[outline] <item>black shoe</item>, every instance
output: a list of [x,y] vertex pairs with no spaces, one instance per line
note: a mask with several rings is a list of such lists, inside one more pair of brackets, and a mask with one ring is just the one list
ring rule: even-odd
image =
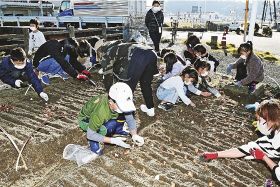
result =
[[162,109],[166,111],[170,111],[173,105],[174,104],[167,102],[169,103],[163,103],[158,105],[158,108]]

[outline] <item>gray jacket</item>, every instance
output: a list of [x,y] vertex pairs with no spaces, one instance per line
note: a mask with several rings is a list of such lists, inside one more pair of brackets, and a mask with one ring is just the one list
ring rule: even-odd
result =
[[[264,70],[262,62],[260,58],[253,53],[252,53],[251,57],[246,62],[247,77],[241,80],[242,85],[247,85],[254,81],[257,82],[262,82],[264,78]],[[246,60],[239,58],[236,62],[232,63],[232,68],[235,69],[236,69],[238,64],[242,63]]]

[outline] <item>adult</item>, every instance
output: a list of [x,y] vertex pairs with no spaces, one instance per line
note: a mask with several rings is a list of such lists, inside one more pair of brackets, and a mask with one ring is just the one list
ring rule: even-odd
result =
[[162,28],[164,20],[164,16],[161,8],[160,5],[159,1],[153,1],[152,6],[152,7],[147,13],[145,19],[145,24],[147,27],[149,31],[149,34],[153,42],[155,49],[156,53],[157,51],[158,56],[160,56],[160,50],[159,46],[162,34]]

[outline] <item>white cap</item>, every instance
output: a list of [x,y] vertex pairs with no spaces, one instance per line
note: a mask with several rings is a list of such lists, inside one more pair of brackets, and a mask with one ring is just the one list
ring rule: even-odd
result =
[[109,95],[116,103],[121,112],[131,112],[136,110],[135,106],[133,102],[133,96],[131,88],[125,83],[121,82],[118,82],[111,86],[111,87],[109,91]]

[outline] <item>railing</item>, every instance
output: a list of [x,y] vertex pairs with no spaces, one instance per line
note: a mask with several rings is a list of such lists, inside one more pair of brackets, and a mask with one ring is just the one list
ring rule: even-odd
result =
[[104,24],[107,26],[111,23],[115,24],[117,23],[122,24],[126,21],[124,20],[128,17],[122,16],[104,16],[85,16],[81,17],[73,16],[53,17],[41,16],[36,17],[34,16],[1,16],[0,19],[0,26],[3,27],[5,22],[17,22],[17,26],[20,27],[22,22],[29,22],[31,18],[32,19],[37,19],[40,23],[49,22],[55,23],[56,27],[59,27],[59,23],[79,23],[79,27],[81,30],[82,26],[82,23],[99,23]]
[[[72,26],[68,27],[68,29],[55,29],[57,30],[49,29],[45,29],[47,30],[42,29],[42,31],[45,36],[46,40],[55,39],[59,40],[64,39],[70,37],[74,37],[78,40],[85,39],[89,39],[96,36],[106,39],[106,40],[119,39],[123,38],[123,31],[124,27],[123,26],[111,27],[106,27],[103,23],[102,28],[82,29],[83,30],[77,29],[76,29]],[[29,36],[29,29],[26,27],[0,27],[0,52],[4,50],[10,50],[16,47],[23,47],[27,52],[28,50]],[[1,34],[1,33],[5,33],[6,34]]]

